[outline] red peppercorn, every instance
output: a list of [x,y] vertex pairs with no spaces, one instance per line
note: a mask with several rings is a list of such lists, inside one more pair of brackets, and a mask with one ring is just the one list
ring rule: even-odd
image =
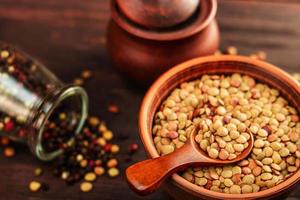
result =
[[44,132],[46,133],[43,133],[43,139],[49,139],[50,138],[50,134],[48,132]]
[[134,143],[133,142],[130,146],[130,152],[131,154],[135,153],[138,149],[138,144]]
[[5,127],[4,128],[5,132],[11,132],[14,128],[14,122],[11,120],[5,123]]
[[5,146],[9,144],[10,142],[8,138],[6,137],[2,137],[1,140],[1,145]]
[[92,135],[92,134],[89,129],[87,129],[87,128],[83,130],[84,134],[89,137],[93,136]]
[[61,149],[65,149],[69,146],[65,143],[61,143],[60,145],[59,143],[59,148]]
[[24,130],[22,129],[21,128],[18,132],[18,136],[21,137],[25,137],[25,135],[26,135]]
[[96,140],[95,138],[92,142],[92,143],[97,145],[98,143],[98,137]]
[[119,107],[118,106],[114,104],[110,104],[108,107],[108,111],[112,113],[119,113]]
[[95,165],[95,162],[92,160],[89,161],[89,166],[92,167]]
[[106,152],[110,152],[111,150],[112,145],[108,143],[108,145],[107,143],[104,147],[104,151]]
[[59,147],[60,149],[64,149],[64,145],[61,143],[60,142]]
[[98,159],[98,160],[95,161],[95,165],[97,166],[101,166],[102,165],[102,161]]
[[19,76],[18,77],[21,82],[25,82],[26,78],[27,77],[23,74],[19,74]]

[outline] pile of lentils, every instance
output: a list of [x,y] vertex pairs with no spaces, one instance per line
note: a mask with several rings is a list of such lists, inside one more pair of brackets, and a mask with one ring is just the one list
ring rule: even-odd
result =
[[202,149],[206,149],[211,157],[223,159],[229,158],[247,146],[248,135],[253,133],[254,141],[254,147],[250,155],[239,163],[218,167],[200,167],[190,168],[181,174],[183,178],[197,185],[213,191],[233,194],[250,193],[265,190],[274,186],[285,180],[296,172],[300,165],[300,126],[299,117],[296,109],[290,106],[287,100],[280,96],[279,91],[264,84],[258,83],[251,77],[239,74],[225,75],[204,75],[197,80],[183,83],[178,88],[174,89],[160,107],[155,116],[153,127],[154,143],[159,154],[164,155],[170,153],[184,145],[195,127],[200,126],[200,130],[195,139]]

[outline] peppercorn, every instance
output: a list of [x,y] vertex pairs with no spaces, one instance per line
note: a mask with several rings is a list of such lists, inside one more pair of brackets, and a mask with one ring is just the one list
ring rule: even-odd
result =
[[114,104],[110,104],[108,107],[108,111],[112,113],[119,113],[119,111],[120,111],[118,106]]
[[40,176],[43,172],[44,171],[40,168],[36,168],[34,171],[35,176]]
[[36,181],[31,181],[33,182],[30,182],[29,186],[29,190],[33,192],[38,192],[36,191],[40,190],[42,184],[41,183]]
[[7,157],[13,157],[15,154],[15,150],[11,147],[6,147],[4,150],[4,156]]
[[84,70],[83,72],[82,70],[81,77],[84,79],[88,79],[92,76],[92,72],[89,70]]
[[80,86],[84,84],[84,82],[81,78],[78,78],[74,79],[73,83],[76,85]]
[[129,153],[131,154],[135,153],[138,149],[138,144],[134,143],[133,142],[130,146]]

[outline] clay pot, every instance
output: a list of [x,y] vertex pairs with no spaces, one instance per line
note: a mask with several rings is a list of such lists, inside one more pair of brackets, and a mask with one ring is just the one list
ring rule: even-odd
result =
[[122,74],[139,83],[147,84],[151,82],[163,72],[172,66],[183,61],[196,57],[212,54],[218,49],[219,43],[219,32],[215,17],[217,6],[216,0],[209,0],[201,1],[196,13],[186,21],[175,27],[158,29],[151,29],[142,27],[131,21],[121,13],[117,3],[113,0],[111,0],[111,7],[112,19],[109,24],[107,34],[107,48],[113,63]]
[[[152,132],[153,121],[155,113],[159,108],[162,101],[169,95],[172,90],[180,85],[180,83],[193,80],[199,78],[205,74],[227,74],[238,73],[251,76],[257,80],[278,89],[285,98],[300,112],[300,84],[294,80],[291,76],[282,70],[268,63],[247,57],[237,56],[211,56],[193,59],[178,65],[166,72],[155,81],[146,94],[143,100],[140,111],[139,120],[139,125],[140,135],[146,151],[150,158],[154,158],[159,156],[159,155],[153,143]],[[165,182],[164,187],[170,195],[179,200],[199,199],[215,199],[219,200],[223,199],[242,200],[267,199],[274,198],[287,193],[289,191],[300,182],[300,169],[296,173],[281,183],[269,189],[263,191],[246,194],[228,194],[211,191],[193,184],[183,178],[177,174],[174,174]]]

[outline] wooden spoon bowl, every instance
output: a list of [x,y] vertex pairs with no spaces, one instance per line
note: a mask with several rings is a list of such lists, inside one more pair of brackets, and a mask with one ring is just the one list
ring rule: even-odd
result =
[[197,167],[218,166],[222,166],[240,161],[244,159],[251,153],[254,143],[254,139],[252,134],[250,134],[250,138],[248,142],[248,147],[240,154],[234,159],[230,160],[223,160],[211,158],[209,157],[207,152],[203,151],[195,140],[195,137],[199,130],[199,126],[197,126],[192,132],[189,139],[187,143],[180,148],[169,154],[159,157],[142,161],[128,167],[126,171],[126,175],[127,181],[130,187],[137,193],[141,195],[147,195],[155,191],[166,178],[170,175],[174,173],[185,169],[189,167]]
[[[282,96],[288,100],[300,113],[300,85],[288,74],[279,68],[265,62],[247,57],[239,56],[223,56],[211,56],[192,59],[176,66],[171,69],[158,78],[150,88],[144,98],[140,109],[139,122],[140,135],[146,151],[151,158],[160,157],[153,142],[152,133],[153,120],[155,114],[163,100],[169,95],[171,91],[177,87],[183,82],[194,80],[205,74],[227,74],[238,73],[251,76],[258,81],[269,85],[279,90]],[[177,174],[173,174],[171,179],[167,180],[164,186],[170,195],[177,199],[196,199],[200,198],[205,199],[264,199],[278,196],[288,191],[300,181],[300,169],[297,172],[286,180],[279,184],[269,189],[263,191],[247,194],[228,194],[211,191],[189,182]]]

